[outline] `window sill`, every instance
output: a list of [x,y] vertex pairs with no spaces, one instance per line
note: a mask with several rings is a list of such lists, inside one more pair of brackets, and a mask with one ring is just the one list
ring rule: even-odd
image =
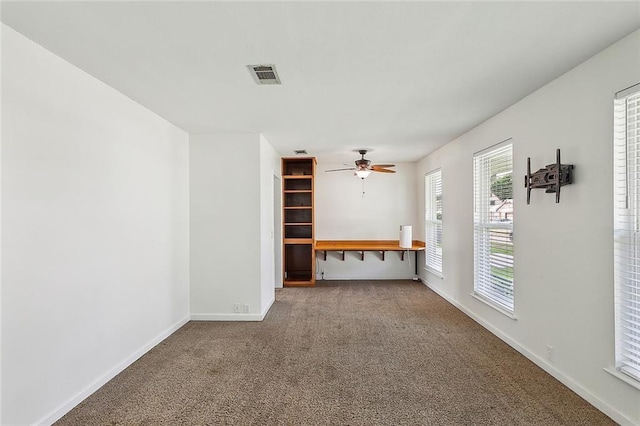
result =
[[428,267],[423,267],[424,271],[425,271],[442,279],[444,279],[442,272],[434,270]]
[[603,370],[608,373],[620,380],[624,382],[634,388],[640,390],[640,382],[635,380],[631,377],[623,373],[622,373],[614,368],[607,367],[603,369]]
[[469,294],[474,298],[490,307],[511,319],[512,320],[517,321],[517,318],[514,313],[508,311],[498,306],[473,292]]

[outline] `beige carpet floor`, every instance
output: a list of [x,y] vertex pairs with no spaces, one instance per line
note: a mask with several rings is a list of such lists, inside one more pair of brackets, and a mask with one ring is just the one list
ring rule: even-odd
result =
[[263,322],[190,322],[153,349],[62,418],[58,425],[471,425],[608,425],[614,422],[420,283],[409,281],[323,281],[315,288],[287,288],[276,291],[276,301]]

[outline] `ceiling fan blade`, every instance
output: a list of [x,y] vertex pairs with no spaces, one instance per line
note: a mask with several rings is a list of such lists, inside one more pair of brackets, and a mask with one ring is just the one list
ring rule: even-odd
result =
[[375,165],[371,165],[372,169],[379,168],[384,168],[395,167],[395,165],[393,164],[377,164]]
[[384,168],[379,168],[380,167],[376,168],[372,168],[371,171],[375,172],[392,173],[397,173],[395,172],[397,171]]
[[350,168],[335,169],[329,170],[325,170],[325,172],[329,172],[342,171],[352,170],[356,170],[358,169],[352,167]]

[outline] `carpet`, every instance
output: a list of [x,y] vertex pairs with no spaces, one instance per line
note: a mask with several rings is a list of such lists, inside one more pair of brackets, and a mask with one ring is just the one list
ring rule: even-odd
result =
[[286,288],[276,290],[276,300],[263,322],[189,322],[60,419],[58,425],[451,425],[607,425],[616,423],[422,284],[402,281],[318,281],[316,288]]

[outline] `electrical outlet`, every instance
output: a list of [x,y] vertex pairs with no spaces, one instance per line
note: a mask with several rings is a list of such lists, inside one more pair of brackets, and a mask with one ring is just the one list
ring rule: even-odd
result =
[[250,304],[244,304],[244,313],[250,313]]
[[240,313],[241,311],[240,305],[239,303],[235,303],[234,306],[234,312],[236,313]]
[[547,360],[552,363],[554,362],[555,352],[553,347],[549,345],[548,344],[546,348],[547,352]]

